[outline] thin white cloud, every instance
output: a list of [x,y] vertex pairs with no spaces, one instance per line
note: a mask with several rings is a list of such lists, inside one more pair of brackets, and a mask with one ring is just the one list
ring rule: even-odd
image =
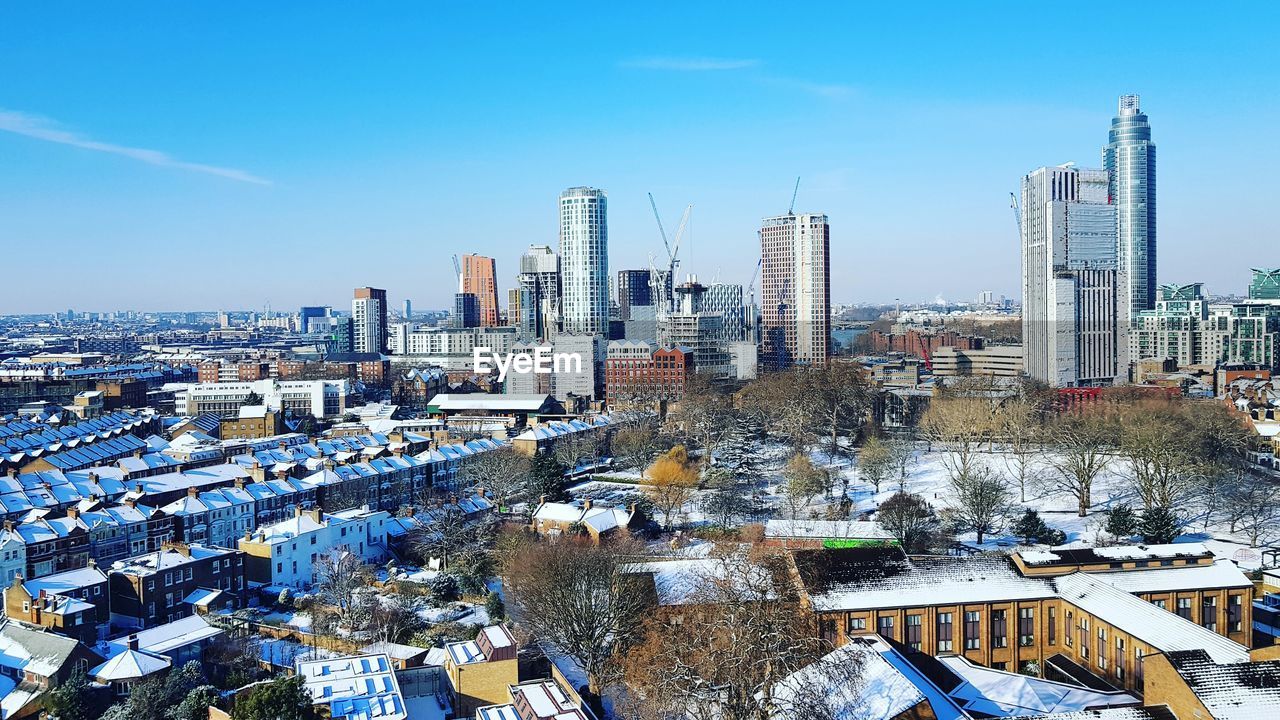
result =
[[740,59],[697,57],[648,57],[634,59],[622,62],[622,66],[631,68],[685,72],[697,72],[739,70],[757,67],[761,64],[759,60],[753,59]]
[[193,163],[180,160],[160,151],[119,145],[94,140],[62,128],[49,119],[27,113],[0,109],[0,130],[40,140],[101,152],[123,156],[152,165],[208,174],[237,181],[262,185],[272,185],[270,181],[241,170],[197,163]]
[[785,77],[770,76],[761,79],[765,83],[781,87],[797,90],[820,97],[831,99],[836,99],[848,97],[855,93],[855,88],[849,85],[834,83],[820,83],[793,78]]

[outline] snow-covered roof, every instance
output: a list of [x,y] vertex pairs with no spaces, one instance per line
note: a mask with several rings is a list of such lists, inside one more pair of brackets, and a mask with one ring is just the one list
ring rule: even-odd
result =
[[552,397],[545,394],[517,393],[503,394],[468,393],[458,394],[442,393],[435,396],[428,402],[431,407],[440,411],[488,410],[493,411],[510,411],[508,410],[535,412],[542,408]]
[[88,675],[102,682],[115,682],[139,679],[168,669],[173,664],[169,658],[143,651],[126,649],[90,671]]
[[225,632],[210,625],[200,615],[192,615],[173,622],[134,632],[140,649],[157,654],[166,654],[180,648],[221,635]]
[[1059,595],[1069,603],[1141,640],[1156,650],[1168,651],[1203,649],[1218,663],[1246,662],[1249,656],[1247,648],[1227,638],[1179,616],[1161,609],[1090,574],[1084,573],[1073,574],[1053,579]]
[[80,591],[99,584],[104,584],[108,582],[107,576],[100,570],[95,567],[87,567],[79,569],[66,571],[24,581],[23,586],[33,597],[37,596],[41,590],[51,594],[66,594]]
[[528,708],[538,720],[585,720],[585,716],[564,690],[552,680],[537,680],[510,686],[509,691],[514,703]]
[[1015,673],[996,670],[976,665],[961,656],[946,656],[937,659],[963,682],[947,692],[967,711],[981,713],[982,717],[998,717],[1036,713],[1059,713],[1101,708],[1108,706],[1134,705],[1140,702],[1138,698],[1123,692],[1103,692]]
[[1211,564],[1110,572],[1089,573],[1094,577],[1126,592],[1137,594],[1185,590],[1229,588],[1246,588],[1252,586],[1252,582],[1231,560],[1220,559]]
[[1274,660],[1262,662],[1241,662],[1226,664],[1215,663],[1205,651],[1181,651],[1167,654],[1170,663],[1216,720],[1250,720],[1274,717],[1280,704],[1280,661]]
[[[775,703],[780,711],[779,717],[796,717],[798,713],[813,712],[824,704],[832,716],[847,720],[893,720],[928,700],[922,690],[888,660],[883,653],[892,651],[880,640],[871,641],[853,640],[780,681],[773,690]],[[947,717],[945,710],[934,709],[940,718]]]
[[846,521],[768,519],[765,528],[765,538],[851,539],[892,540],[893,536],[884,530],[878,522],[868,521]]
[[407,716],[405,705],[390,659],[384,654],[372,654],[302,662],[297,663],[296,674],[304,679],[304,686],[312,696],[313,704],[328,706],[332,720],[405,720]]
[[24,627],[14,622],[4,622],[0,627],[0,664],[18,671],[27,671],[42,677],[53,677],[64,665],[79,644],[76,640],[52,633]]
[[1104,564],[1116,562],[1126,562],[1199,558],[1212,557],[1211,551],[1202,543],[1172,543],[1170,544],[1136,545],[1122,545],[1102,547],[1087,547],[1068,545],[1054,547],[1047,551],[1041,550],[1025,550],[1018,553],[1024,563],[1029,566],[1064,564]]
[[1046,579],[1022,576],[1006,557],[932,558],[909,559],[896,547],[794,551],[793,557],[802,582],[815,610],[822,611],[904,607],[1041,599],[1054,597],[1054,589]]
[[409,645],[390,642],[377,642],[361,648],[361,652],[365,654],[385,654],[393,659],[400,660],[407,660],[428,652],[430,649]]
[[477,643],[473,641],[464,641],[447,644],[446,649],[454,663],[459,665],[484,662],[486,658],[483,652]]
[[770,588],[772,584],[771,576],[765,568],[745,562],[736,562],[720,558],[694,558],[690,559],[675,559],[622,565],[619,571],[629,574],[650,574],[653,580],[658,603],[665,606],[694,604],[713,600],[705,592],[713,589],[713,584],[730,583],[729,589],[750,590],[754,588]]

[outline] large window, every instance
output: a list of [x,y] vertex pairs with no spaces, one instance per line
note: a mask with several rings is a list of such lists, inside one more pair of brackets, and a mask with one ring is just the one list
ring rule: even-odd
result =
[[1034,633],[1035,623],[1034,608],[1021,608],[1019,611],[1019,647],[1029,647],[1034,644]]
[[1048,645],[1052,646],[1056,645],[1057,628],[1056,627],[1056,609],[1051,606],[1047,610],[1047,621],[1046,625],[1047,633],[1047,641]]
[[894,616],[882,616],[878,618],[878,633],[883,637],[890,640],[894,639]]
[[1069,647],[1073,646],[1074,618],[1073,611],[1067,610],[1065,615],[1064,632],[1064,638],[1065,644]]
[[1115,644],[1114,661],[1116,677],[1123,682],[1125,678],[1126,665],[1125,648],[1125,640],[1121,637],[1117,636],[1115,639]]
[[1096,661],[1099,668],[1105,670],[1107,667],[1107,662],[1106,631],[1104,627],[1097,628],[1097,652]]
[[862,617],[850,617],[848,620],[847,630],[849,634],[863,632],[866,628],[866,619]]
[[1228,631],[1233,633],[1242,631],[1242,614],[1243,610],[1242,595],[1230,595],[1227,610]]
[[1082,658],[1088,659],[1090,655],[1089,640],[1089,619],[1086,617],[1080,619],[1079,630],[1079,646]]
[[1192,602],[1191,598],[1178,598],[1176,606],[1176,614],[1185,619],[1190,620],[1192,613]]
[[1208,595],[1203,596],[1201,614],[1201,623],[1205,628],[1216,632],[1217,624],[1217,609],[1216,596]]
[[1004,648],[1008,646],[1008,642],[1007,611],[1002,609],[992,611],[991,622],[992,648]]
[[965,650],[975,650],[980,648],[980,613],[976,611],[967,611],[965,615],[964,636]]
[[951,612],[937,613],[937,652],[951,652],[953,649],[953,617]]
[[906,619],[906,643],[911,649],[918,650],[922,649],[922,615],[908,615]]

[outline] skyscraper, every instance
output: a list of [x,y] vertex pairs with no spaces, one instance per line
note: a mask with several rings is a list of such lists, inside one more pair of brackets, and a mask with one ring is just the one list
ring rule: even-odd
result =
[[573,187],[562,192],[559,199],[560,221],[560,246],[562,309],[562,331],[569,334],[607,335],[609,328],[609,293],[607,211],[606,195],[604,191],[588,187]]
[[410,299],[406,298],[403,302],[402,311],[402,316],[405,321],[408,321],[412,319],[412,304]]
[[520,258],[520,272],[518,278],[518,311],[512,321],[524,339],[540,338],[547,339],[558,330],[561,293],[560,259],[550,247],[545,245],[531,245],[526,253]]
[[1070,165],[1040,168],[1021,179],[1024,368],[1028,375],[1057,387],[1110,385],[1120,372],[1127,337],[1118,320],[1123,274],[1117,271],[1115,207],[1107,203],[1107,174],[1101,170],[1078,169]]
[[1112,119],[1108,143],[1103,152],[1104,167],[1108,176],[1108,199],[1116,208],[1117,246],[1118,269],[1127,282],[1127,290],[1121,297],[1122,323],[1127,326],[1139,311],[1153,309],[1156,301],[1156,150],[1147,116],[1141,112],[1139,95],[1122,95],[1119,100],[1118,115]]
[[630,311],[631,307],[652,306],[654,301],[651,285],[651,271],[647,270],[618,270],[616,289],[619,319],[624,321],[631,319]]
[[496,274],[496,264],[494,259],[473,254],[467,254],[462,257],[462,268],[460,292],[475,295],[480,325],[486,327],[495,327],[500,324]]
[[762,344],[760,352],[761,363],[768,369],[780,369],[795,365],[825,365],[830,355],[830,299],[829,224],[826,214],[789,214],[764,219],[759,234],[761,244]]
[[355,289],[352,307],[352,351],[359,353],[365,352],[382,353],[387,352],[388,322],[388,310],[386,290],[365,287]]

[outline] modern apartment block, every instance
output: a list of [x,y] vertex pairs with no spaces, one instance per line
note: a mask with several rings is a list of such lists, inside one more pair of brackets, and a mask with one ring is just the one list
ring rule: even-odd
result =
[[1178,366],[1254,365],[1280,370],[1280,298],[1271,298],[1270,279],[1280,277],[1280,270],[1254,269],[1249,298],[1242,302],[1211,303],[1204,297],[1201,282],[1182,285],[1166,284],[1158,288],[1155,309],[1137,313],[1130,334],[1130,354],[1135,360],[1172,358]]
[[617,276],[616,293],[618,309],[618,319],[625,321],[631,319],[631,307],[648,307],[654,305],[654,294],[651,286],[652,274],[650,270],[619,270]]
[[607,335],[609,328],[609,294],[607,204],[605,191],[588,187],[574,187],[561,192],[559,200],[560,234],[560,252],[563,332],[572,334]]
[[1103,152],[1104,167],[1107,174],[1107,202],[1115,206],[1117,262],[1120,274],[1125,280],[1127,291],[1120,294],[1121,318],[1126,324],[1140,311],[1153,309],[1156,301],[1156,149],[1147,115],[1141,112],[1139,95],[1123,95],[1119,99],[1117,116],[1112,119],[1108,142]]
[[472,254],[462,255],[461,292],[475,295],[478,326],[493,327],[500,325],[497,282],[496,277],[496,264],[493,258]]
[[531,245],[520,260],[520,272],[518,278],[517,303],[512,303],[510,323],[516,325],[523,339],[546,339],[558,331],[560,321],[561,289],[560,257],[547,245]]
[[797,215],[789,213],[783,216],[764,218],[759,234],[761,246],[761,340],[760,363],[767,368],[779,369],[797,365],[825,366],[830,354],[830,229],[827,215],[810,213]]
[[352,305],[352,352],[363,353],[369,352],[382,353],[387,351],[388,315],[387,295],[385,290],[368,287],[355,289]]
[[1107,172],[1067,166],[1043,167],[1023,177],[1021,184],[1024,364],[1027,375],[1056,387],[1111,385],[1128,367],[1121,350],[1128,346],[1119,315],[1118,296],[1122,283],[1117,268],[1115,241],[1115,208],[1107,202]]
[[233,382],[189,385],[175,394],[175,406],[177,414],[192,416],[210,413],[225,417],[238,417],[241,405],[255,393],[266,407],[276,411],[290,411],[298,415],[311,414],[318,418],[341,416],[346,410],[351,392],[350,383],[346,380],[294,380],[282,381],[269,379],[253,382]]

